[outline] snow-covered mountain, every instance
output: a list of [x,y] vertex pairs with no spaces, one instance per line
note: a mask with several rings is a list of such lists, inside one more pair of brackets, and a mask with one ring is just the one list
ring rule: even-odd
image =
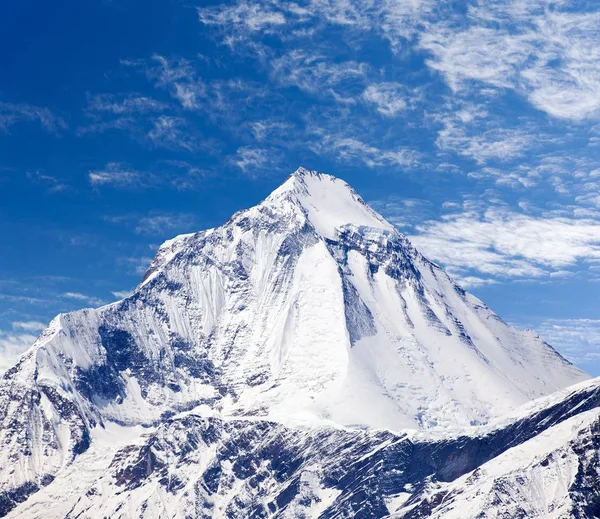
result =
[[123,431],[113,427],[99,435],[91,447],[49,485],[16,509],[10,517],[70,517],[186,518],[190,517],[365,518],[393,517],[398,518],[588,518],[597,517],[600,506],[599,461],[600,383],[595,379],[524,406],[503,419],[459,432],[364,430],[321,424],[294,428],[276,422],[247,418],[225,419],[191,411],[168,419],[142,437],[124,440],[130,444],[116,448],[114,440]]
[[[465,493],[454,487],[435,487],[436,480],[465,486],[457,477],[509,454],[509,450],[538,435],[545,421],[532,419],[518,439],[497,431],[509,431],[523,416],[490,430],[490,424],[523,404],[588,378],[533,333],[512,329],[476,298],[462,290],[437,266],[417,252],[409,241],[373,210],[342,180],[300,168],[261,204],[236,214],[219,228],[178,237],[163,244],[144,279],[131,298],[106,306],[57,316],[32,347],[0,381],[0,515],[40,517],[200,517],[313,517],[348,516],[379,517],[401,509],[404,498],[408,499],[412,516],[433,500]],[[448,456],[472,440],[478,453],[452,471],[453,479],[440,479],[437,464],[414,457],[416,441]],[[511,469],[504,464],[486,468],[486,482]],[[556,403],[554,422],[562,422],[567,408]],[[370,464],[396,445],[393,457]],[[494,435],[494,448],[485,450],[488,435]],[[380,482],[370,481],[374,470]]]

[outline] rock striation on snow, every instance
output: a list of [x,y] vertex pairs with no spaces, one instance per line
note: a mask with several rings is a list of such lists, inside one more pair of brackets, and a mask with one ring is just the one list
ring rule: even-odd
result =
[[[352,187],[334,177],[301,168],[259,205],[239,212],[220,227],[175,238],[162,245],[138,289],[130,297],[105,307],[58,315],[30,349],[0,380],[0,513],[37,517],[254,517],[381,517],[389,513],[407,513],[406,517],[427,517],[442,501],[466,499],[474,511],[496,480],[515,468],[509,464],[492,465],[525,441],[536,441],[544,428],[559,427],[581,430],[595,422],[596,387],[593,382],[583,383],[593,397],[568,421],[567,392],[553,408],[552,420],[535,418],[535,410],[489,429],[492,424],[525,403],[589,378],[534,334],[511,328],[475,297],[461,289],[436,265],[424,258],[403,235],[365,204]],[[477,481],[467,474],[481,465],[487,471]],[[477,499],[461,490],[465,485],[476,489]],[[465,445],[477,451],[465,459]],[[462,459],[448,465],[447,456]]]

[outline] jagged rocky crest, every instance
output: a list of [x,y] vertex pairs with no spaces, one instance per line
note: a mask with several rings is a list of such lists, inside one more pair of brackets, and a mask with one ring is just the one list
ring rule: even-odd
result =
[[[342,180],[301,168],[259,205],[236,214],[221,227],[175,238],[162,245],[135,294],[108,306],[59,315],[0,382],[0,515],[23,514],[33,517],[358,517],[382,517],[392,512],[422,518],[465,493],[452,485],[466,474],[468,487],[484,480],[467,474],[494,462],[494,458],[571,419],[592,431],[597,397],[594,382],[582,386],[588,402],[573,415],[562,399],[554,404],[552,421],[532,413],[508,424],[488,425],[523,404],[588,378],[535,335],[510,328],[479,300],[459,288],[440,268],[423,257],[409,241],[374,211]],[[577,447],[587,457],[591,445]],[[588,484],[593,473],[579,477]]]

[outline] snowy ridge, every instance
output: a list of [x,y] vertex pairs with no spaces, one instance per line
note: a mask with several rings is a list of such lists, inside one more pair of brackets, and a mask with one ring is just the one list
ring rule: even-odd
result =
[[[535,335],[510,328],[482,303],[456,285],[441,269],[418,253],[405,237],[365,204],[355,191],[340,179],[301,168],[259,205],[237,213],[221,227],[175,238],[163,244],[134,295],[105,307],[59,315],[19,362],[0,380],[0,443],[0,516],[68,472],[88,452],[98,452],[97,431],[118,424],[125,428],[158,427],[157,435],[187,419],[222,436],[223,445],[242,428],[251,437],[262,427],[273,428],[293,442],[310,430],[322,430],[324,435],[358,434],[354,427],[451,431],[496,420],[522,404],[588,378]],[[344,489],[320,486],[318,474],[306,475],[301,487],[321,501],[336,502]],[[201,447],[190,463],[194,470],[214,461],[214,440],[202,434],[189,440]],[[186,455],[166,432],[165,456],[174,462]],[[191,415],[180,415],[195,409],[210,409],[210,417]],[[157,516],[176,517],[170,508]]]
[[597,471],[600,419],[600,379],[575,387],[564,400],[549,399],[519,411],[514,422],[472,430],[466,435],[408,431],[363,430],[314,424],[310,427],[291,427],[259,419],[222,419],[202,410],[182,413],[163,422],[160,426],[118,450],[111,445],[110,456],[99,460],[93,447],[45,489],[16,509],[9,517],[230,517],[370,517],[424,518],[431,517],[592,517],[600,502]]

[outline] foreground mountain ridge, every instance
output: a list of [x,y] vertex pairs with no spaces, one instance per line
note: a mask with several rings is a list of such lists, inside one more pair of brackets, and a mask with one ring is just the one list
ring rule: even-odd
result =
[[[4,514],[44,486],[55,488],[83,456],[97,453],[99,466],[113,467],[135,450],[137,439],[118,453],[98,438],[116,424],[128,431],[153,431],[150,442],[168,441],[166,456],[175,462],[190,453],[179,442],[178,424],[188,419],[191,431],[208,428],[212,439],[187,439],[199,448],[196,464],[218,464],[224,479],[222,462],[207,455],[214,447],[214,438],[235,436],[241,423],[244,435],[255,436],[264,428],[277,430],[289,441],[303,443],[315,429],[336,441],[339,433],[348,441],[363,434],[377,438],[388,433],[368,431],[372,428],[405,429],[460,428],[489,422],[527,402],[588,378],[532,333],[514,330],[414,249],[410,242],[373,210],[342,180],[301,168],[259,205],[236,214],[221,227],[169,240],[160,248],[143,281],[130,298],[104,307],[59,315],[0,382],[0,443],[0,514]],[[232,495],[218,504],[214,495],[204,505],[207,516],[241,514],[246,504],[230,510]],[[334,501],[345,492],[337,487],[324,497],[319,476],[305,476],[317,486],[308,492],[320,494],[311,503]],[[143,469],[124,478],[108,469],[109,486],[153,474],[147,458]],[[140,498],[126,517],[152,516],[153,505]],[[87,502],[83,517],[96,517],[98,503]],[[179,517],[182,511],[174,504],[157,516]],[[319,507],[309,506],[303,513],[318,515]],[[279,504],[264,514],[283,514]],[[299,486],[293,494],[301,500]]]
[[[108,443],[102,438],[75,461],[71,470],[64,471],[49,485],[15,510],[9,517],[142,517],[204,518],[219,517],[424,518],[428,517],[472,519],[486,517],[596,518],[600,509],[599,465],[600,383],[597,379],[582,383],[524,406],[511,415],[490,424],[453,433],[344,428],[321,424],[308,427],[290,427],[272,421],[214,417],[208,412],[185,412],[168,419],[138,438]],[[124,431],[111,431],[114,439]]]

